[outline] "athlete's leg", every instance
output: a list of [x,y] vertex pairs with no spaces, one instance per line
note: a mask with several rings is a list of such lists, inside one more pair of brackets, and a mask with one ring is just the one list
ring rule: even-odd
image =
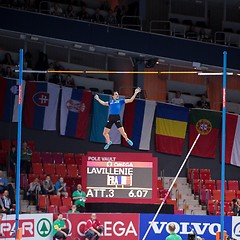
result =
[[133,142],[128,138],[126,133],[124,129],[124,127],[119,127],[118,129],[120,133],[128,143],[130,146],[133,146]]
[[105,136],[106,142],[108,145],[110,143],[110,139],[109,135],[110,129],[105,127],[103,133],[104,138]]

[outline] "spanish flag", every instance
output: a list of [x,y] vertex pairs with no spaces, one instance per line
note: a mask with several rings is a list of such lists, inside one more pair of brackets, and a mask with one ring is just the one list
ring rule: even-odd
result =
[[187,126],[189,110],[187,108],[170,104],[162,103],[157,103],[156,116],[156,151],[165,153],[178,155],[182,155],[182,153]]

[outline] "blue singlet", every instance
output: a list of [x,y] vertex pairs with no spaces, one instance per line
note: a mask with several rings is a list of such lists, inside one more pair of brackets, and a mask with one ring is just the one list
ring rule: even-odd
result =
[[125,103],[125,99],[120,99],[116,100],[112,100],[108,102],[110,110],[109,108],[109,114],[111,115],[116,114],[120,114],[121,108],[124,103]]

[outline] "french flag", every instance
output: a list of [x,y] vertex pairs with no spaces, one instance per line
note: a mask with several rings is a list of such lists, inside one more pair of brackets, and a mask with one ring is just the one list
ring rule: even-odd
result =
[[[0,108],[0,120],[8,122],[17,122],[18,120],[18,97],[19,89],[17,80],[10,79],[0,78],[0,103],[1,101]],[[25,81],[22,81],[22,97],[24,97],[25,85]]]
[[[129,139],[133,140],[133,148],[141,150],[149,150],[150,148],[150,141],[154,115],[156,106],[156,102],[147,100],[136,99],[131,103],[126,104],[125,108],[124,117],[124,127]],[[123,140],[123,145],[127,146],[128,144],[124,141]]]
[[61,135],[84,139],[86,138],[86,132],[88,123],[92,100],[92,93],[89,91],[79,90],[71,88],[66,87],[62,87],[61,113],[60,120],[60,133]]
[[60,86],[55,84],[42,82],[27,82],[26,87],[24,103],[23,108],[23,125],[28,128],[31,128],[39,130],[50,130],[48,131],[56,130],[56,120],[58,103],[60,90]]

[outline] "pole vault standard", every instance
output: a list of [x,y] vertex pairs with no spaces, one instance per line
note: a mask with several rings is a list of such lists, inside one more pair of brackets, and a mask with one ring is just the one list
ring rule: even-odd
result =
[[17,146],[17,159],[16,178],[16,210],[15,219],[16,223],[15,228],[15,239],[17,239],[17,234],[19,230],[19,222],[20,202],[20,173],[21,153],[21,145],[22,125],[22,100],[23,102],[22,95],[22,87],[23,67],[23,49],[20,49],[19,62],[19,83],[18,102],[18,127]]
[[142,240],[145,240],[151,228],[154,221],[156,220],[157,216],[160,212],[165,202],[173,187],[179,175],[182,170],[182,169],[186,163],[188,159],[188,158],[192,151],[200,136],[200,133],[199,133],[196,138],[192,145],[192,147],[190,149],[183,162],[174,179],[163,200],[158,209],[154,217],[150,223],[148,228]]

